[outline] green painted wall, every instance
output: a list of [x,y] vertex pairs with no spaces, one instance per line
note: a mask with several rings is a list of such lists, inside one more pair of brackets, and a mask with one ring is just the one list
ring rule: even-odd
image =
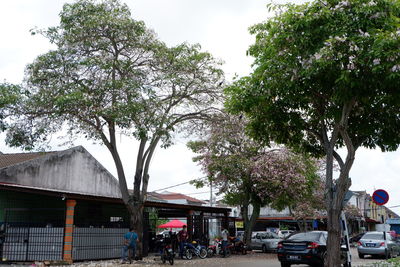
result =
[[[65,202],[60,198],[42,195],[12,191],[0,190],[0,222],[8,221],[6,222],[31,223],[40,223],[44,224],[49,223],[53,223],[56,221],[64,220],[65,208]],[[62,219],[58,217],[63,216]]]
[[77,226],[87,227],[92,226],[96,227],[103,226],[107,227],[113,224],[117,224],[117,219],[122,218],[123,222],[129,222],[129,217],[126,209],[124,205],[120,204],[112,204],[99,202],[89,201],[77,201],[77,204],[75,208],[74,224]]
[[[65,212],[66,202],[59,197],[54,197],[29,193],[18,192],[12,191],[0,190],[0,224],[5,221],[15,223],[34,224],[42,226],[50,225],[53,226],[64,226],[65,222]],[[117,226],[122,223],[117,221],[122,217],[123,224],[127,223],[129,226],[129,217],[126,209],[123,204],[114,204],[92,201],[77,200],[77,204],[75,208],[74,224],[77,226],[86,227],[92,226],[97,227],[102,226],[106,227]]]

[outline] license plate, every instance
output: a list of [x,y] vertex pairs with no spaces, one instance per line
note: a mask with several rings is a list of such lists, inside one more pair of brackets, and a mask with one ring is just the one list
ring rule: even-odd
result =
[[366,243],[366,247],[375,247],[375,244],[373,243]]
[[293,260],[300,260],[300,256],[296,256],[290,255],[289,254],[288,259]]

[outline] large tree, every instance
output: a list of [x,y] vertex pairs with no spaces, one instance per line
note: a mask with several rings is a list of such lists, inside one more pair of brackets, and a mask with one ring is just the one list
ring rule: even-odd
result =
[[[256,36],[256,40],[249,50],[249,54],[255,58],[253,71],[250,76],[240,79],[226,90],[229,100],[226,105],[232,110],[245,112],[249,118],[253,136],[266,142],[273,140],[278,143],[312,152],[318,155],[326,154],[326,175],[325,200],[328,213],[328,255],[327,266],[335,267],[340,265],[340,226],[339,219],[343,206],[343,200],[347,191],[351,184],[349,173],[354,161],[356,149],[361,146],[372,148],[380,147],[383,151],[396,150],[400,142],[400,119],[399,115],[400,105],[400,31],[399,27],[400,15],[400,2],[389,0],[365,0],[345,1],[333,0],[331,1],[316,1],[307,4],[278,6],[275,16],[265,22],[251,27],[250,32]],[[333,179],[333,159],[339,163],[339,178]],[[347,150],[340,156],[337,150],[342,146]]]
[[244,222],[245,234],[245,241],[249,244],[253,227],[260,213],[260,208],[265,205],[270,205],[275,208],[281,210],[286,207],[294,206],[298,202],[309,198],[317,184],[318,177],[317,172],[317,166],[314,161],[302,155],[296,154],[284,148],[277,148],[271,149],[255,141],[246,135],[246,119],[242,116],[237,116],[221,113],[212,120],[209,129],[203,133],[201,140],[189,142],[187,146],[200,155],[194,158],[202,167],[208,178],[208,182],[218,189],[224,196],[225,202],[232,205],[239,205]]
[[[159,145],[166,147],[171,144],[173,135],[190,122],[207,118],[214,110],[213,106],[220,96],[224,73],[219,69],[220,63],[208,53],[201,51],[199,45],[183,44],[170,48],[156,38],[155,34],[145,27],[144,22],[133,20],[127,6],[116,0],[97,1],[91,0],[80,0],[72,4],[65,4],[60,14],[61,21],[59,26],[32,32],[44,35],[54,45],[55,49],[37,57],[33,63],[27,66],[26,81],[22,86],[31,94],[21,103],[20,112],[24,116],[17,120],[9,132],[9,143],[33,148],[36,143],[46,140],[48,135],[62,129],[66,129],[74,136],[82,136],[92,140],[98,141],[106,146],[114,159],[123,200],[131,216],[131,223],[137,230],[142,242],[142,216],[148,188],[150,163],[155,149]],[[136,161],[131,163],[136,165],[133,188],[133,194],[129,194],[124,168],[118,151],[116,137],[121,134],[135,137],[138,141],[131,145],[138,145]],[[141,242],[137,253],[142,256]]]
[[14,111],[15,106],[20,100],[22,96],[21,88],[19,86],[7,83],[2,83],[4,84],[0,84],[0,132],[4,131],[8,128],[10,121],[9,122],[7,118],[8,118],[14,114],[13,109]]

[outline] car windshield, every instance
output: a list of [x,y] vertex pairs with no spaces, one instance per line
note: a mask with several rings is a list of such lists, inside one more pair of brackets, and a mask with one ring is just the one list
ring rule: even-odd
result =
[[270,232],[272,233],[268,233],[270,234],[270,238],[280,239],[279,238],[279,237],[276,233]]
[[383,233],[367,233],[361,238],[364,239],[380,240],[383,240]]
[[295,234],[289,237],[287,240],[294,241],[319,241],[321,233],[319,232],[307,232],[305,233],[301,233]]

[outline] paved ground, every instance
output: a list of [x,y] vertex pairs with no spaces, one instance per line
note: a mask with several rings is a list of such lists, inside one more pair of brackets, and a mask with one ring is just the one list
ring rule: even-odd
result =
[[[189,260],[176,259],[174,266],[181,266],[220,267],[224,266],[235,267],[280,267],[280,264],[277,258],[276,254],[270,253],[267,254],[259,252],[251,252],[246,255],[233,255],[227,258],[216,257],[203,259],[195,258],[189,261]],[[121,264],[119,260],[105,261],[75,263],[70,267],[111,267],[118,266],[122,267],[147,266],[151,267],[162,266],[169,266],[169,264],[163,264],[158,257],[150,256],[141,261],[130,264]],[[357,267],[368,266],[376,262],[383,261],[380,259],[374,259],[370,258],[362,259],[358,258],[356,249],[352,248],[353,262],[352,266]],[[299,267],[308,266],[306,265],[294,265]]]

